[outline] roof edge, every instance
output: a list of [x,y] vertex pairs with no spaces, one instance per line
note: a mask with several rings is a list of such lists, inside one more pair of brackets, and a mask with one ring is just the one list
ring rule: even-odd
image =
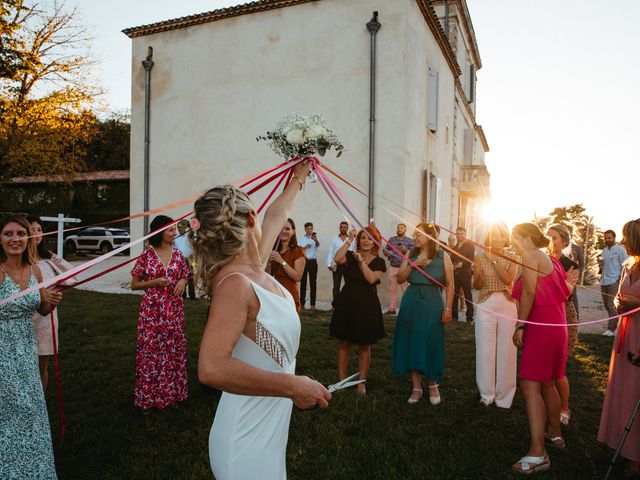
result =
[[170,30],[182,28],[225,19],[248,14],[258,13],[270,10],[278,9],[305,3],[315,2],[320,0],[259,0],[239,5],[196,14],[125,29],[121,31],[130,38],[134,38]]
[[458,63],[452,48],[446,36],[443,28],[438,18],[434,8],[431,4],[429,0],[416,0],[419,7],[443,54],[455,78],[459,77],[463,73]]

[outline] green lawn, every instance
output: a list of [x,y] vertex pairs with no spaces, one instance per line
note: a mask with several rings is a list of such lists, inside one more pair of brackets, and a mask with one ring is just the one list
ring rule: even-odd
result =
[[[447,328],[446,373],[440,389],[444,402],[435,408],[425,400],[412,407],[406,403],[411,387],[407,379],[393,375],[390,366],[394,317],[385,319],[388,337],[374,348],[367,396],[361,399],[353,390],[337,394],[327,410],[297,411],[293,412],[288,449],[288,474],[290,479],[366,478],[370,479],[513,478],[509,468],[528,448],[526,416],[522,396],[518,393],[512,411],[480,407],[475,385],[473,328],[463,323]],[[208,457],[208,436],[219,394],[198,384],[196,372],[198,346],[205,322],[207,306],[204,302],[188,302],[186,307],[189,353],[190,399],[179,406],[145,413],[133,407],[133,391],[137,310],[140,296],[70,291],[60,308],[61,363],[68,431],[63,441],[59,436],[60,425],[53,374],[47,395],[52,422],[57,469],[60,479],[212,479]],[[552,453],[552,470],[535,478],[579,479],[602,478],[612,453],[596,442],[611,345],[610,338],[584,335],[568,368],[572,389],[572,424],[564,430],[568,448],[564,453]],[[321,313],[302,316],[303,330],[297,370],[329,383],[336,379],[336,342],[328,336],[329,314]],[[357,369],[354,352],[352,372]]]

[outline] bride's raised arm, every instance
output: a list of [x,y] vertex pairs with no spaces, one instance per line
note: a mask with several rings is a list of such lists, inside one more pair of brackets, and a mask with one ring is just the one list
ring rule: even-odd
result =
[[293,169],[294,175],[289,183],[284,190],[271,204],[266,211],[262,225],[262,237],[259,247],[260,259],[265,262],[273,248],[275,242],[292,210],[294,204],[311,168],[311,162],[306,160],[295,165]]

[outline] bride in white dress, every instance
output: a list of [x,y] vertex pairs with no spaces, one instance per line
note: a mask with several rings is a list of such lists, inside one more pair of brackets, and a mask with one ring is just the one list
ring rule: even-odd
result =
[[196,260],[198,281],[213,298],[200,348],[198,372],[201,383],[223,390],[210,434],[209,451],[212,470],[217,480],[258,478],[271,479],[286,479],[286,450],[290,417],[293,403],[299,408],[327,407],[331,396],[324,386],[308,377],[295,375],[295,360],[299,343],[300,323],[292,296],[270,276],[264,272],[263,263],[268,257],[309,172],[310,161],[294,166],[294,176],[283,192],[268,208],[261,226],[254,208],[246,194],[230,185],[211,189],[195,202],[195,221],[190,235]]

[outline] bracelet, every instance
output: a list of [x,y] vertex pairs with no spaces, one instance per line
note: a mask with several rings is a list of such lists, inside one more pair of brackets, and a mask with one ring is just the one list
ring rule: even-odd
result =
[[300,186],[300,189],[301,191],[304,185],[303,181],[299,179],[299,177],[295,175],[292,177],[294,178],[299,182]]
[[516,328],[516,330],[521,330],[525,328],[525,325],[518,325]]

